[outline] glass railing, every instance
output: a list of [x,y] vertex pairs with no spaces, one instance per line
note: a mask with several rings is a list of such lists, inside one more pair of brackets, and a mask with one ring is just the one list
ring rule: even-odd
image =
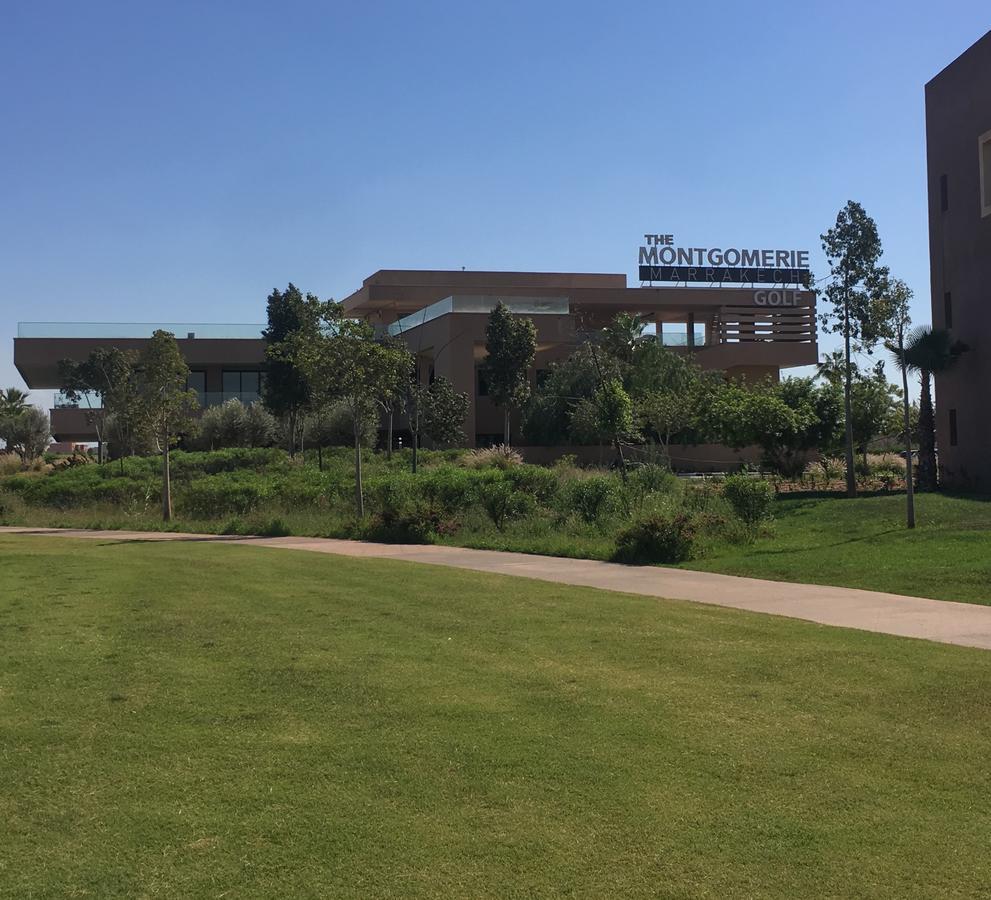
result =
[[85,409],[98,408],[102,406],[102,400],[99,394],[88,392],[84,392],[78,395],[78,399],[71,399],[67,397],[63,391],[59,390],[54,392],[53,403],[53,407],[57,409],[66,408],[81,408]]
[[501,301],[516,315],[565,315],[569,313],[569,301],[567,297],[484,296],[462,295],[455,295],[440,300],[389,325],[387,333],[396,336],[449,313],[490,313]]
[[[675,331],[662,331],[660,337],[662,346],[679,347],[688,347],[688,334],[686,328]],[[696,328],[694,332],[694,343],[696,347],[702,347],[705,343],[705,332],[704,328]]]
[[137,339],[150,338],[154,331],[162,330],[172,333],[178,339],[261,339],[265,324],[247,323],[110,323],[88,322],[19,322],[17,332],[19,338],[54,338]]

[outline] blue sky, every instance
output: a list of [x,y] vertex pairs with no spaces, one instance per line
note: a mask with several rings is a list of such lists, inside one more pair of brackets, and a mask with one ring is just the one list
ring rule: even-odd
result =
[[986,2],[840,2],[825,4],[765,3],[377,3],[5,3],[0,24],[0,385],[22,384],[12,364],[12,338],[19,320],[261,322],[267,292],[290,281],[323,297],[344,297],[377,268],[448,268],[625,272],[635,284],[636,251],[644,232],[672,232],[686,246],[808,247],[821,273],[819,237],[848,198],[861,201],[878,222],[889,266],[916,290],[916,321],[929,320],[923,84],[991,27]]

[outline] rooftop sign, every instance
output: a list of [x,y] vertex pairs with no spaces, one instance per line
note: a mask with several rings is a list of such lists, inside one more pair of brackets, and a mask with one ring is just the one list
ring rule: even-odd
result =
[[640,281],[662,281],[713,284],[785,284],[807,285],[810,277],[808,251],[800,250],[677,247],[672,234],[645,234],[638,259]]

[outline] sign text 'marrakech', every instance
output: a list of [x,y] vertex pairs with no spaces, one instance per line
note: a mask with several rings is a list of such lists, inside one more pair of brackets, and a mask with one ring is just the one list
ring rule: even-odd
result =
[[718,283],[809,284],[809,252],[804,250],[685,247],[675,247],[673,234],[646,234],[639,250],[638,263],[641,281],[664,281]]

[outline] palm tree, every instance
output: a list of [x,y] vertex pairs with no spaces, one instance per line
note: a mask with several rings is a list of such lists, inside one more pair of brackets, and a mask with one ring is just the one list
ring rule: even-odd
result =
[[919,373],[921,390],[920,397],[919,429],[920,433],[919,462],[917,473],[917,485],[919,490],[931,491],[938,487],[938,481],[935,440],[935,424],[931,388],[931,376],[948,372],[958,361],[960,356],[969,349],[963,342],[954,341],[949,331],[922,325],[909,333],[903,356],[906,368]]
[[6,418],[15,416],[25,411],[28,407],[28,393],[15,387],[11,387],[0,392],[0,418]]

